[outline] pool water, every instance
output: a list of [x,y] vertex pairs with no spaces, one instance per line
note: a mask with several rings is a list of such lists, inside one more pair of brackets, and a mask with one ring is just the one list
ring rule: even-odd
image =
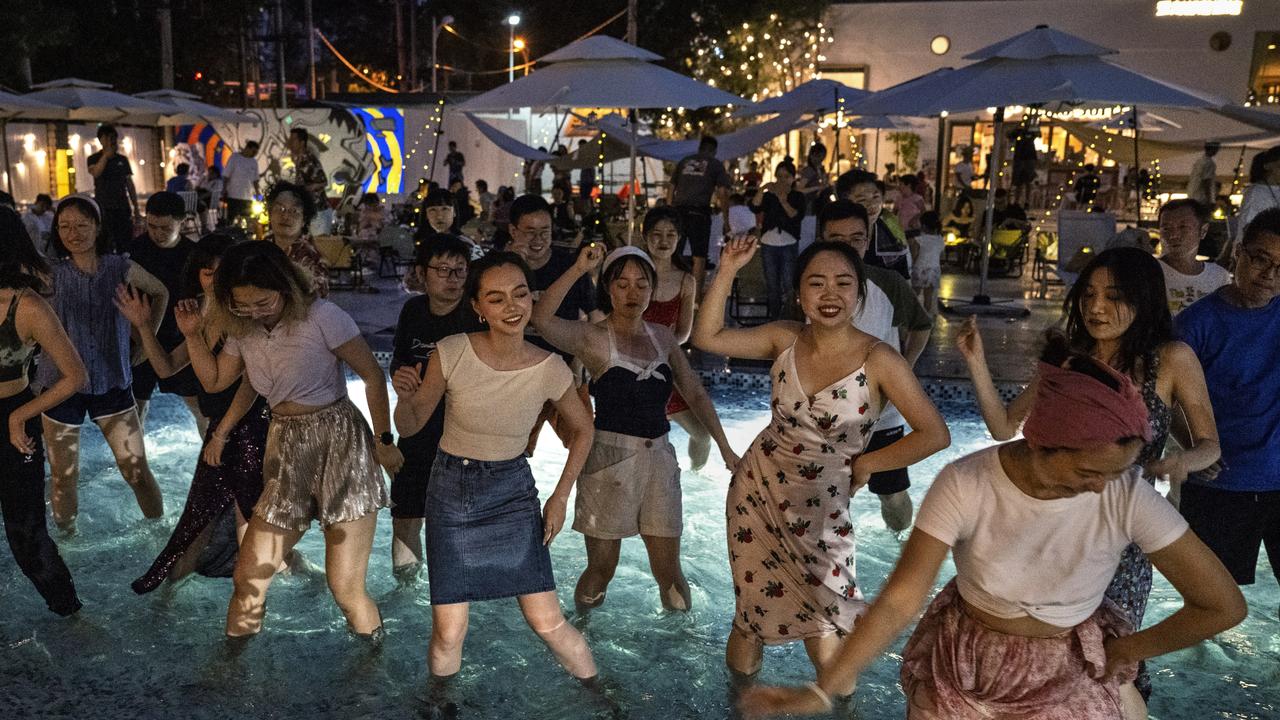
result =
[[[161,549],[184,501],[199,444],[194,425],[181,403],[166,394],[152,403],[147,450],[167,503],[163,521],[143,521],[98,432],[85,430],[78,535],[58,540],[86,608],[69,621],[50,614],[5,550],[0,562],[0,718],[432,718],[425,698],[430,612],[426,580],[400,588],[390,574],[390,517],[382,514],[369,573],[369,590],[381,608],[389,636],[378,654],[351,639],[321,577],[284,576],[271,586],[265,630],[238,656],[227,653],[221,635],[231,581],[197,576],[139,598],[128,587]],[[462,718],[723,718],[729,716],[723,653],[734,605],[724,532],[723,505],[728,476],[714,451],[705,471],[683,475],[686,520],[683,557],[695,604],[688,614],[663,613],[640,540],[627,540],[606,604],[578,623],[593,650],[608,688],[607,700],[582,689],[566,675],[524,623],[514,600],[474,604],[460,679],[453,692]],[[1255,586],[1245,589],[1251,611],[1245,623],[1203,645],[1154,660],[1155,689],[1150,715],[1157,718],[1280,718],[1280,592],[1264,559]],[[884,528],[875,497],[862,492],[852,500],[859,536],[859,582],[873,598],[900,553],[901,541]],[[863,675],[849,716],[869,720],[905,716],[897,676],[903,638]],[[977,415],[966,405],[943,406],[952,431],[953,447],[912,469],[917,507],[928,482],[946,462],[991,443]],[[742,452],[766,421],[768,397],[763,391],[716,390],[715,398],[732,445]],[[553,543],[552,555],[561,601],[571,609],[573,585],[586,562],[581,536],[568,530]],[[767,650],[763,681],[793,683],[807,680],[811,671],[800,644]],[[565,453],[551,432],[544,432],[533,465],[544,499],[557,478]],[[1180,605],[1176,592],[1158,574],[1148,621],[1163,618]],[[298,545],[310,561],[323,564],[322,535],[313,529]],[[685,466],[685,437],[676,429],[672,438]],[[352,397],[363,406],[363,388],[352,382]],[[939,583],[954,574],[949,562]]]

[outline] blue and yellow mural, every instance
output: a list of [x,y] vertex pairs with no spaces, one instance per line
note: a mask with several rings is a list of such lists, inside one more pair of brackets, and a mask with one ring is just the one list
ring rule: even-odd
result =
[[248,140],[256,140],[262,145],[259,156],[264,178],[268,183],[276,177],[288,177],[283,141],[292,127],[304,127],[318,140],[320,158],[338,194],[349,183],[356,184],[361,192],[396,194],[404,192],[405,115],[403,109],[390,107],[367,107],[342,109],[260,110],[247,111],[263,119],[259,125],[217,126],[202,123],[177,127],[174,142],[182,149],[176,161],[190,162],[194,166],[223,168],[224,163]]

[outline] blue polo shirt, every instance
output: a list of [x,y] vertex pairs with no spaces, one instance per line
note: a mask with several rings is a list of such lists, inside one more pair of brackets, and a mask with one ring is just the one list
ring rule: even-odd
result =
[[[1255,492],[1280,490],[1280,298],[1274,299],[1264,308],[1250,309],[1236,307],[1223,299],[1220,289],[1196,302],[1177,316],[1176,321],[1183,340],[1191,346],[1202,364],[1220,439],[1224,469],[1213,482],[1200,484],[1228,491]],[[1194,473],[1189,481],[1197,482]]]

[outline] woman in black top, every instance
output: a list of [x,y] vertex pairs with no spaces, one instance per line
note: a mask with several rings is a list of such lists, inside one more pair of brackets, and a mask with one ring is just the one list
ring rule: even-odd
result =
[[791,306],[788,289],[794,276],[805,203],[805,195],[795,188],[795,166],[785,160],[775,167],[775,181],[758,189],[750,205],[751,210],[763,215],[760,241],[767,292],[768,315],[771,320],[782,317],[783,305]]

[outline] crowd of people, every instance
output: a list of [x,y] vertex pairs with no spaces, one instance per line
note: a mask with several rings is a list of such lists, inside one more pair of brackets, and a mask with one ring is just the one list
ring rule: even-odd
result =
[[[465,159],[450,142],[449,185],[423,197],[408,298],[396,327],[390,374],[382,370],[351,316],[327,299],[329,273],[310,232],[325,212],[323,171],[308,167],[306,137],[292,137],[299,181],[277,183],[266,193],[269,233],[250,242],[216,231],[192,242],[179,231],[187,209],[180,193],[159,191],[145,201],[145,231],[119,240],[134,211],[126,175],[114,205],[73,194],[53,206],[45,251],[16,212],[0,206],[0,399],[10,436],[0,455],[0,507],[13,556],[53,613],[74,615],[82,603],[45,522],[45,459],[54,524],[65,534],[77,532],[80,431],[86,415],[99,427],[145,518],[163,517],[166,502],[147,462],[146,406],[157,390],[183,398],[204,438],[188,497],[167,546],[132,586],[139,595],[192,572],[233,578],[224,633],[237,647],[261,631],[272,578],[308,564],[293,548],[314,521],[325,536],[324,578],[353,635],[375,646],[384,640],[384,619],[365,587],[379,512],[391,508],[391,572],[407,583],[426,570],[432,607],[430,683],[443,697],[461,668],[470,603],[516,596],[524,619],[569,675],[598,689],[593,651],[560,607],[548,548],[568,524],[583,537],[586,559],[572,596],[579,615],[603,605],[626,538],[642,538],[661,607],[679,613],[694,603],[680,560],[684,519],[679,458],[668,437],[672,420],[687,430],[693,470],[708,462],[712,443],[732,474],[724,513],[735,604],[725,655],[735,699],[749,715],[822,712],[851,695],[859,673],[917,617],[949,552],[957,571],[918,622],[903,654],[901,676],[912,718],[1139,718],[1154,687],[1144,661],[1199,642],[1240,622],[1248,611],[1237,584],[1252,584],[1260,547],[1280,553],[1280,411],[1264,388],[1280,387],[1280,208],[1257,212],[1233,248],[1233,272],[1195,258],[1209,218],[1195,200],[1171,201],[1160,210],[1163,256],[1117,247],[1093,256],[1064,300],[1063,332],[1048,333],[1032,384],[1006,405],[992,380],[977,323],[970,319],[956,340],[994,444],[947,465],[913,511],[908,468],[950,446],[949,429],[912,371],[933,327],[941,221],[920,202],[917,176],[886,183],[870,172],[853,170],[829,184],[818,145],[799,170],[788,160],[736,199],[712,137],[677,166],[670,201],[645,213],[639,245],[565,244],[557,206],[537,194],[489,197],[488,218],[505,220],[500,247],[489,249],[459,234]],[[682,345],[712,354],[770,362],[771,418],[739,454]],[[871,602],[858,579],[851,497],[865,486],[878,497],[886,527],[910,533],[896,568]],[[768,284],[770,321],[746,328],[725,323],[734,279],[760,252]],[[806,688],[757,687],[765,646],[803,641],[816,677]],[[569,452],[551,495],[541,499],[530,466],[544,423]],[[1155,567],[1174,585],[1184,605],[1165,619],[1143,628]],[[710,273],[711,217],[724,212],[726,236]],[[346,368],[363,380],[368,417],[347,398]],[[121,175],[107,136],[95,177]],[[817,240],[800,250],[798,219],[813,213]],[[360,225],[387,222],[376,198],[361,205]],[[1168,499],[1153,489],[1158,478],[1171,481]]]

